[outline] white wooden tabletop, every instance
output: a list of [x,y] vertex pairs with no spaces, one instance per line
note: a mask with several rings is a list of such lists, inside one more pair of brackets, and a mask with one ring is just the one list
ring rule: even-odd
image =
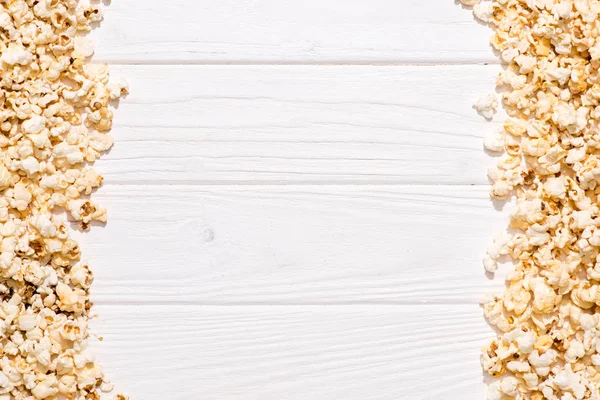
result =
[[501,123],[501,116],[489,124],[471,108],[477,96],[491,92],[500,66],[488,43],[490,29],[475,22],[470,11],[449,0],[116,0],[107,6],[105,22],[93,34],[97,60],[111,62],[113,72],[129,79],[132,92],[115,113],[115,148],[96,165],[107,179],[95,198],[109,209],[109,225],[80,235],[84,255],[94,269],[95,332],[105,340],[94,345],[110,379],[134,400],[341,400],[484,399],[485,386],[479,364],[479,349],[492,334],[477,303],[484,292],[501,289],[503,282],[486,278],[480,261],[485,249],[507,218],[490,203],[485,168],[493,162],[482,150],[482,137]]

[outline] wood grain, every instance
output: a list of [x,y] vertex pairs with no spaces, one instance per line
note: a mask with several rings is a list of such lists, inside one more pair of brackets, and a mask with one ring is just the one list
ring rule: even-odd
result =
[[109,376],[118,377],[117,388],[130,394],[132,399],[167,399],[172,400],[209,399],[279,400],[332,399],[357,400],[426,399],[483,399],[485,391],[479,366],[479,349],[492,334],[476,305],[450,306],[422,306],[177,306],[161,306],[95,307],[101,318],[95,322],[96,330],[106,340],[96,348]]
[[482,256],[494,233],[500,232],[506,222],[504,215],[493,208],[485,187],[449,186],[344,185],[238,186],[109,186],[96,193],[96,199],[109,209],[109,226],[82,235],[82,249],[98,278],[93,287],[93,299],[100,304],[418,304],[477,303],[485,292],[502,288],[502,279],[492,281],[485,277],[481,263]]
[[482,139],[487,132],[499,128],[503,113],[498,114],[496,123],[488,123],[471,108],[478,95],[490,92],[500,66],[403,66],[399,67],[343,66],[118,66],[113,73],[127,76],[131,83],[131,94],[121,105],[116,115],[114,134],[117,142],[112,152],[97,165],[111,183],[156,183],[195,184],[258,182],[272,184],[309,183],[487,184],[486,167],[494,162],[483,152]]
[[502,112],[494,123],[487,123],[470,107],[477,96],[491,91],[500,66],[487,41],[491,30],[475,22],[470,12],[451,0],[170,0],[116,0],[106,8],[105,22],[92,35],[97,45],[96,60],[112,63],[111,69],[131,81],[131,94],[116,111],[114,149],[96,165],[108,179],[95,198],[109,209],[109,225],[76,235],[96,276],[92,294],[99,316],[93,327],[106,340],[94,343],[100,362],[117,387],[133,399],[172,400],[472,400],[484,398],[485,387],[479,364],[479,349],[492,334],[476,304],[485,291],[502,289],[502,279],[491,281],[482,272],[481,257],[493,233],[503,230],[507,218],[488,200],[485,168],[493,162],[482,150],[482,136],[498,127]]
[[97,45],[97,59],[114,63],[170,63],[387,63],[498,63],[488,44],[491,30],[475,21],[471,13],[451,0],[349,0],[342,2],[335,0],[170,0],[167,7],[162,0],[121,0],[112,2],[106,9],[106,19],[92,37]]

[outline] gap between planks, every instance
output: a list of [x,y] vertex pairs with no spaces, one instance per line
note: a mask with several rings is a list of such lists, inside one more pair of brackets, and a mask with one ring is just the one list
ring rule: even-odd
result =
[[464,301],[457,300],[428,302],[401,302],[397,303],[385,302],[344,302],[336,303],[332,302],[324,303],[313,302],[309,303],[299,302],[295,303],[281,302],[283,303],[267,302],[232,302],[228,303],[192,301],[147,301],[140,303],[133,301],[109,301],[93,302],[93,287],[92,285],[92,299],[93,307],[103,308],[108,307],[132,306],[137,308],[163,306],[173,306],[211,308],[243,308],[286,309],[290,310],[297,309],[321,309],[330,308],[354,310],[369,310],[376,309],[389,310],[417,306],[434,310],[442,306],[467,306],[481,309],[482,316],[483,312],[478,303],[466,300]]
[[199,61],[177,60],[155,60],[139,61],[122,59],[118,60],[104,60],[101,58],[94,58],[92,62],[105,62],[112,66],[175,66],[246,66],[250,67],[257,66],[341,66],[345,67],[356,66],[399,67],[405,66],[409,67],[414,66],[432,67],[439,66],[468,66],[505,65],[499,60],[496,62],[484,62],[475,60],[469,61],[456,60],[442,61],[397,61],[391,60],[369,61],[352,60],[350,61],[343,60],[335,61],[296,61],[274,60],[270,61],[250,60],[224,61]]
[[[424,303],[407,301],[394,303],[390,302],[371,302],[367,301],[345,302],[313,302],[309,303],[301,302],[286,302],[276,303],[272,301],[268,302],[258,302],[252,301],[227,303],[223,302],[177,301],[172,300],[158,301],[144,301],[143,303],[132,301],[103,300],[91,303],[99,306],[136,307],[152,307],[161,306],[178,307],[182,306],[193,307],[263,307],[267,308],[308,307],[329,307],[333,308],[344,307],[388,307],[391,309],[395,309],[404,307],[421,306],[434,308],[445,305],[454,306],[471,306],[478,307],[480,303],[467,300],[441,300]],[[483,309],[481,309],[481,314],[483,317]],[[92,301],[93,299],[93,287],[92,289]]]
[[338,181],[333,180],[329,181],[284,181],[273,180],[259,181],[246,180],[234,181],[187,180],[174,180],[169,182],[163,181],[135,180],[137,181],[122,181],[111,179],[105,181],[104,187],[112,185],[115,186],[179,186],[183,187],[190,186],[389,186],[433,187],[455,187],[459,188],[470,187],[478,188],[491,187],[489,184],[468,183],[459,183],[453,184],[428,182],[406,181],[406,180],[394,182],[389,180],[374,180]]

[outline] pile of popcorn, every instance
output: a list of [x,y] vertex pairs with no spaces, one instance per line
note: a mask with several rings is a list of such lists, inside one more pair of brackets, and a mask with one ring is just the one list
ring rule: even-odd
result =
[[[600,0],[460,0],[466,5],[472,6],[476,17],[492,26],[495,32],[490,42],[506,64],[506,70],[499,75],[497,86],[501,89],[503,103],[510,118],[505,121],[503,129],[488,136],[483,144],[490,152],[503,153],[495,168],[489,170],[492,198],[501,199],[516,197],[516,206],[508,232],[495,239],[484,260],[485,270],[496,272],[499,257],[506,257],[514,262],[516,268],[506,276],[507,288],[502,296],[489,296],[483,303],[485,317],[500,333],[482,352],[482,365],[486,372],[499,379],[489,386],[488,399],[548,399],[553,400],[600,399],[600,73]],[[484,96],[474,106],[488,119],[498,106],[493,96]]]
[[104,377],[87,346],[90,312],[89,289],[93,278],[88,266],[80,261],[80,247],[69,236],[68,219],[87,229],[93,221],[106,222],[106,210],[89,200],[89,195],[102,184],[102,178],[89,165],[112,146],[113,140],[109,134],[113,113],[108,103],[128,92],[123,81],[109,81],[107,66],[85,62],[94,51],[83,34],[90,30],[90,25],[103,19],[100,4],[73,0],[1,0],[0,5],[0,400],[66,399],[99,399],[102,392],[111,392],[112,386]]

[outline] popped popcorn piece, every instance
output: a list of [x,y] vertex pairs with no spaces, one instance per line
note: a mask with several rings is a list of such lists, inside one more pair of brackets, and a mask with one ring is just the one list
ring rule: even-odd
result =
[[107,86],[111,99],[117,99],[122,97],[129,93],[129,85],[124,77],[119,77],[118,79],[110,80]]
[[495,273],[497,270],[498,266],[497,261],[488,254],[486,254],[483,260],[483,264],[486,271],[491,273]]
[[487,119],[491,119],[497,110],[498,102],[497,98],[495,94],[490,93],[485,95],[480,96],[476,101],[473,106],[477,111],[482,116]]
[[32,55],[22,44],[16,43],[12,43],[2,52],[1,60],[5,63],[11,65],[19,64],[20,65],[27,65],[31,63],[32,59]]
[[511,396],[516,396],[517,392],[518,385],[518,381],[516,378],[512,377],[506,377],[501,381],[500,386],[500,391],[506,395]]
[[486,1],[484,2],[480,2],[474,5],[473,10],[475,17],[482,21],[487,23],[492,20],[493,12],[493,3],[490,1]]
[[19,329],[25,331],[30,331],[36,327],[37,325],[37,317],[34,315],[24,315],[20,317],[19,317],[18,321]]
[[484,147],[488,150],[492,152],[503,152],[505,149],[505,132],[491,132],[485,137],[484,142]]

